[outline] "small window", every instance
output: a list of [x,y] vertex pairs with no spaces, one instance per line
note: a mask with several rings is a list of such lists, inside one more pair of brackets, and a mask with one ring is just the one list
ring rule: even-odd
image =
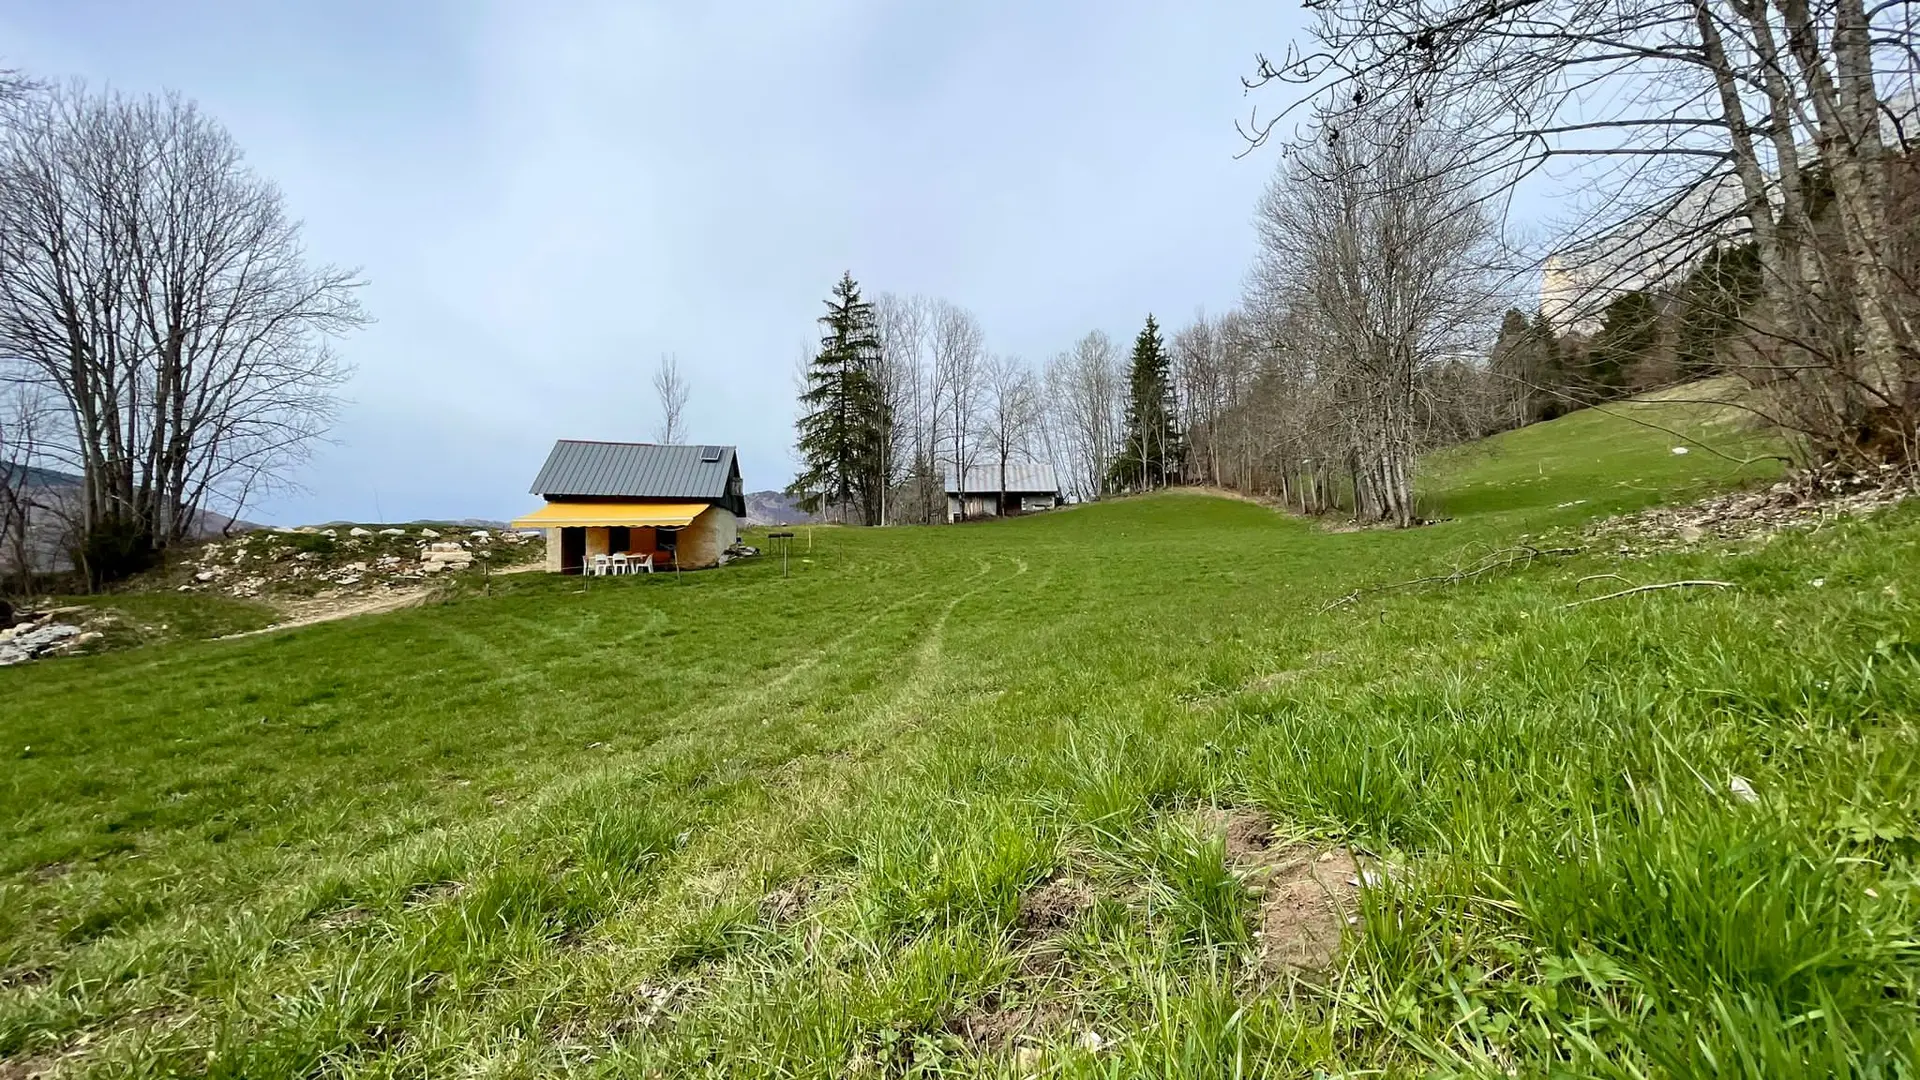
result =
[[720,461],[723,455],[724,447],[707,445],[702,447],[700,459],[702,463],[716,463]]

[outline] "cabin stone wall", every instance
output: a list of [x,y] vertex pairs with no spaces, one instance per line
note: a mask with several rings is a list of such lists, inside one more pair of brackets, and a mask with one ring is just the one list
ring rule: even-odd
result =
[[676,558],[681,569],[700,569],[718,565],[721,554],[738,540],[738,519],[731,511],[715,506],[704,511],[687,526],[679,531],[676,547]]

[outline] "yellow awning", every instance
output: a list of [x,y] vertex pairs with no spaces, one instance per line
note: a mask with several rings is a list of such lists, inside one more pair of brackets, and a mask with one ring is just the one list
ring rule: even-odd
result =
[[633,527],[684,527],[709,507],[707,503],[628,503],[550,502],[536,511],[511,522],[513,528],[596,527],[612,526]]

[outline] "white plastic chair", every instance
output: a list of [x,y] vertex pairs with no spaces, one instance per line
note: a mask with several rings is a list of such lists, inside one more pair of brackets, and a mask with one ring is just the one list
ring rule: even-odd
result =
[[592,559],[592,576],[605,576],[610,572],[611,560],[607,554],[595,554]]
[[611,554],[611,572],[617,575],[624,575],[631,572],[631,565],[628,554],[624,552]]

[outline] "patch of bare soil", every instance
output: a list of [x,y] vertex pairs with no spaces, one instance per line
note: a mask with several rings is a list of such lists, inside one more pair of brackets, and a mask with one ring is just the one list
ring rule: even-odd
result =
[[0,990],[43,985],[53,978],[53,969],[43,965],[31,966],[4,970],[0,970]]
[[763,897],[759,905],[759,913],[762,921],[773,928],[790,924],[801,917],[813,895],[813,885],[804,878],[786,884]]
[[465,883],[457,881],[437,881],[417,884],[410,888],[403,901],[404,905],[410,908],[432,905],[456,899],[466,891]]
[[642,983],[621,996],[617,1003],[618,1014],[607,1027],[607,1034],[617,1038],[656,1030],[665,1025],[670,1018],[681,995],[681,987]]
[[1070,1027],[1071,1014],[1061,1004],[1045,1001],[1012,1002],[998,995],[990,995],[979,1006],[955,1017],[947,1025],[946,1030],[979,1051],[990,1052],[1037,1046],[1053,1039]]
[[0,1058],[0,1080],[40,1080],[54,1076],[57,1063],[55,1059],[44,1057]]
[[1260,902],[1260,927],[1256,932],[1262,970],[1268,974],[1306,973],[1324,970],[1338,954],[1344,930],[1356,916],[1360,869],[1350,852],[1337,849],[1316,852],[1308,846],[1298,845],[1282,850],[1268,872]]
[[428,598],[433,590],[427,587],[392,589],[382,593],[319,597],[310,600],[282,601],[277,605],[287,617],[275,625],[228,636],[242,637],[268,633],[362,615],[383,613],[418,605]]
[[1086,884],[1070,877],[1057,876],[1020,896],[1017,924],[1024,935],[1037,939],[1046,938],[1072,928],[1093,903],[1095,894]]
[[1311,973],[1326,968],[1338,954],[1343,932],[1357,912],[1361,870],[1350,851],[1338,848],[1318,850],[1307,844],[1276,844],[1272,819],[1258,809],[1205,809],[1198,814],[1200,829],[1223,839],[1227,864],[1259,898],[1259,927],[1256,933],[1261,970],[1268,975]]
[[1729,493],[1681,506],[1657,507],[1597,523],[1588,530],[1589,537],[1614,543],[1617,555],[1633,556],[1683,547],[1709,540],[1728,541],[1762,538],[1784,530],[1819,527],[1837,518],[1869,513],[1893,506],[1915,493],[1915,477],[1907,471],[1890,466],[1869,474],[1843,474],[1831,469],[1810,470],[1760,490]]
[[1270,817],[1260,810],[1248,808],[1204,808],[1196,813],[1196,825],[1203,836],[1218,836],[1223,839],[1227,861],[1232,868],[1243,871],[1259,867],[1272,844],[1273,823]]
[[316,920],[318,927],[331,932],[338,932],[366,922],[372,918],[372,913],[364,908],[355,905],[332,910],[321,916]]

